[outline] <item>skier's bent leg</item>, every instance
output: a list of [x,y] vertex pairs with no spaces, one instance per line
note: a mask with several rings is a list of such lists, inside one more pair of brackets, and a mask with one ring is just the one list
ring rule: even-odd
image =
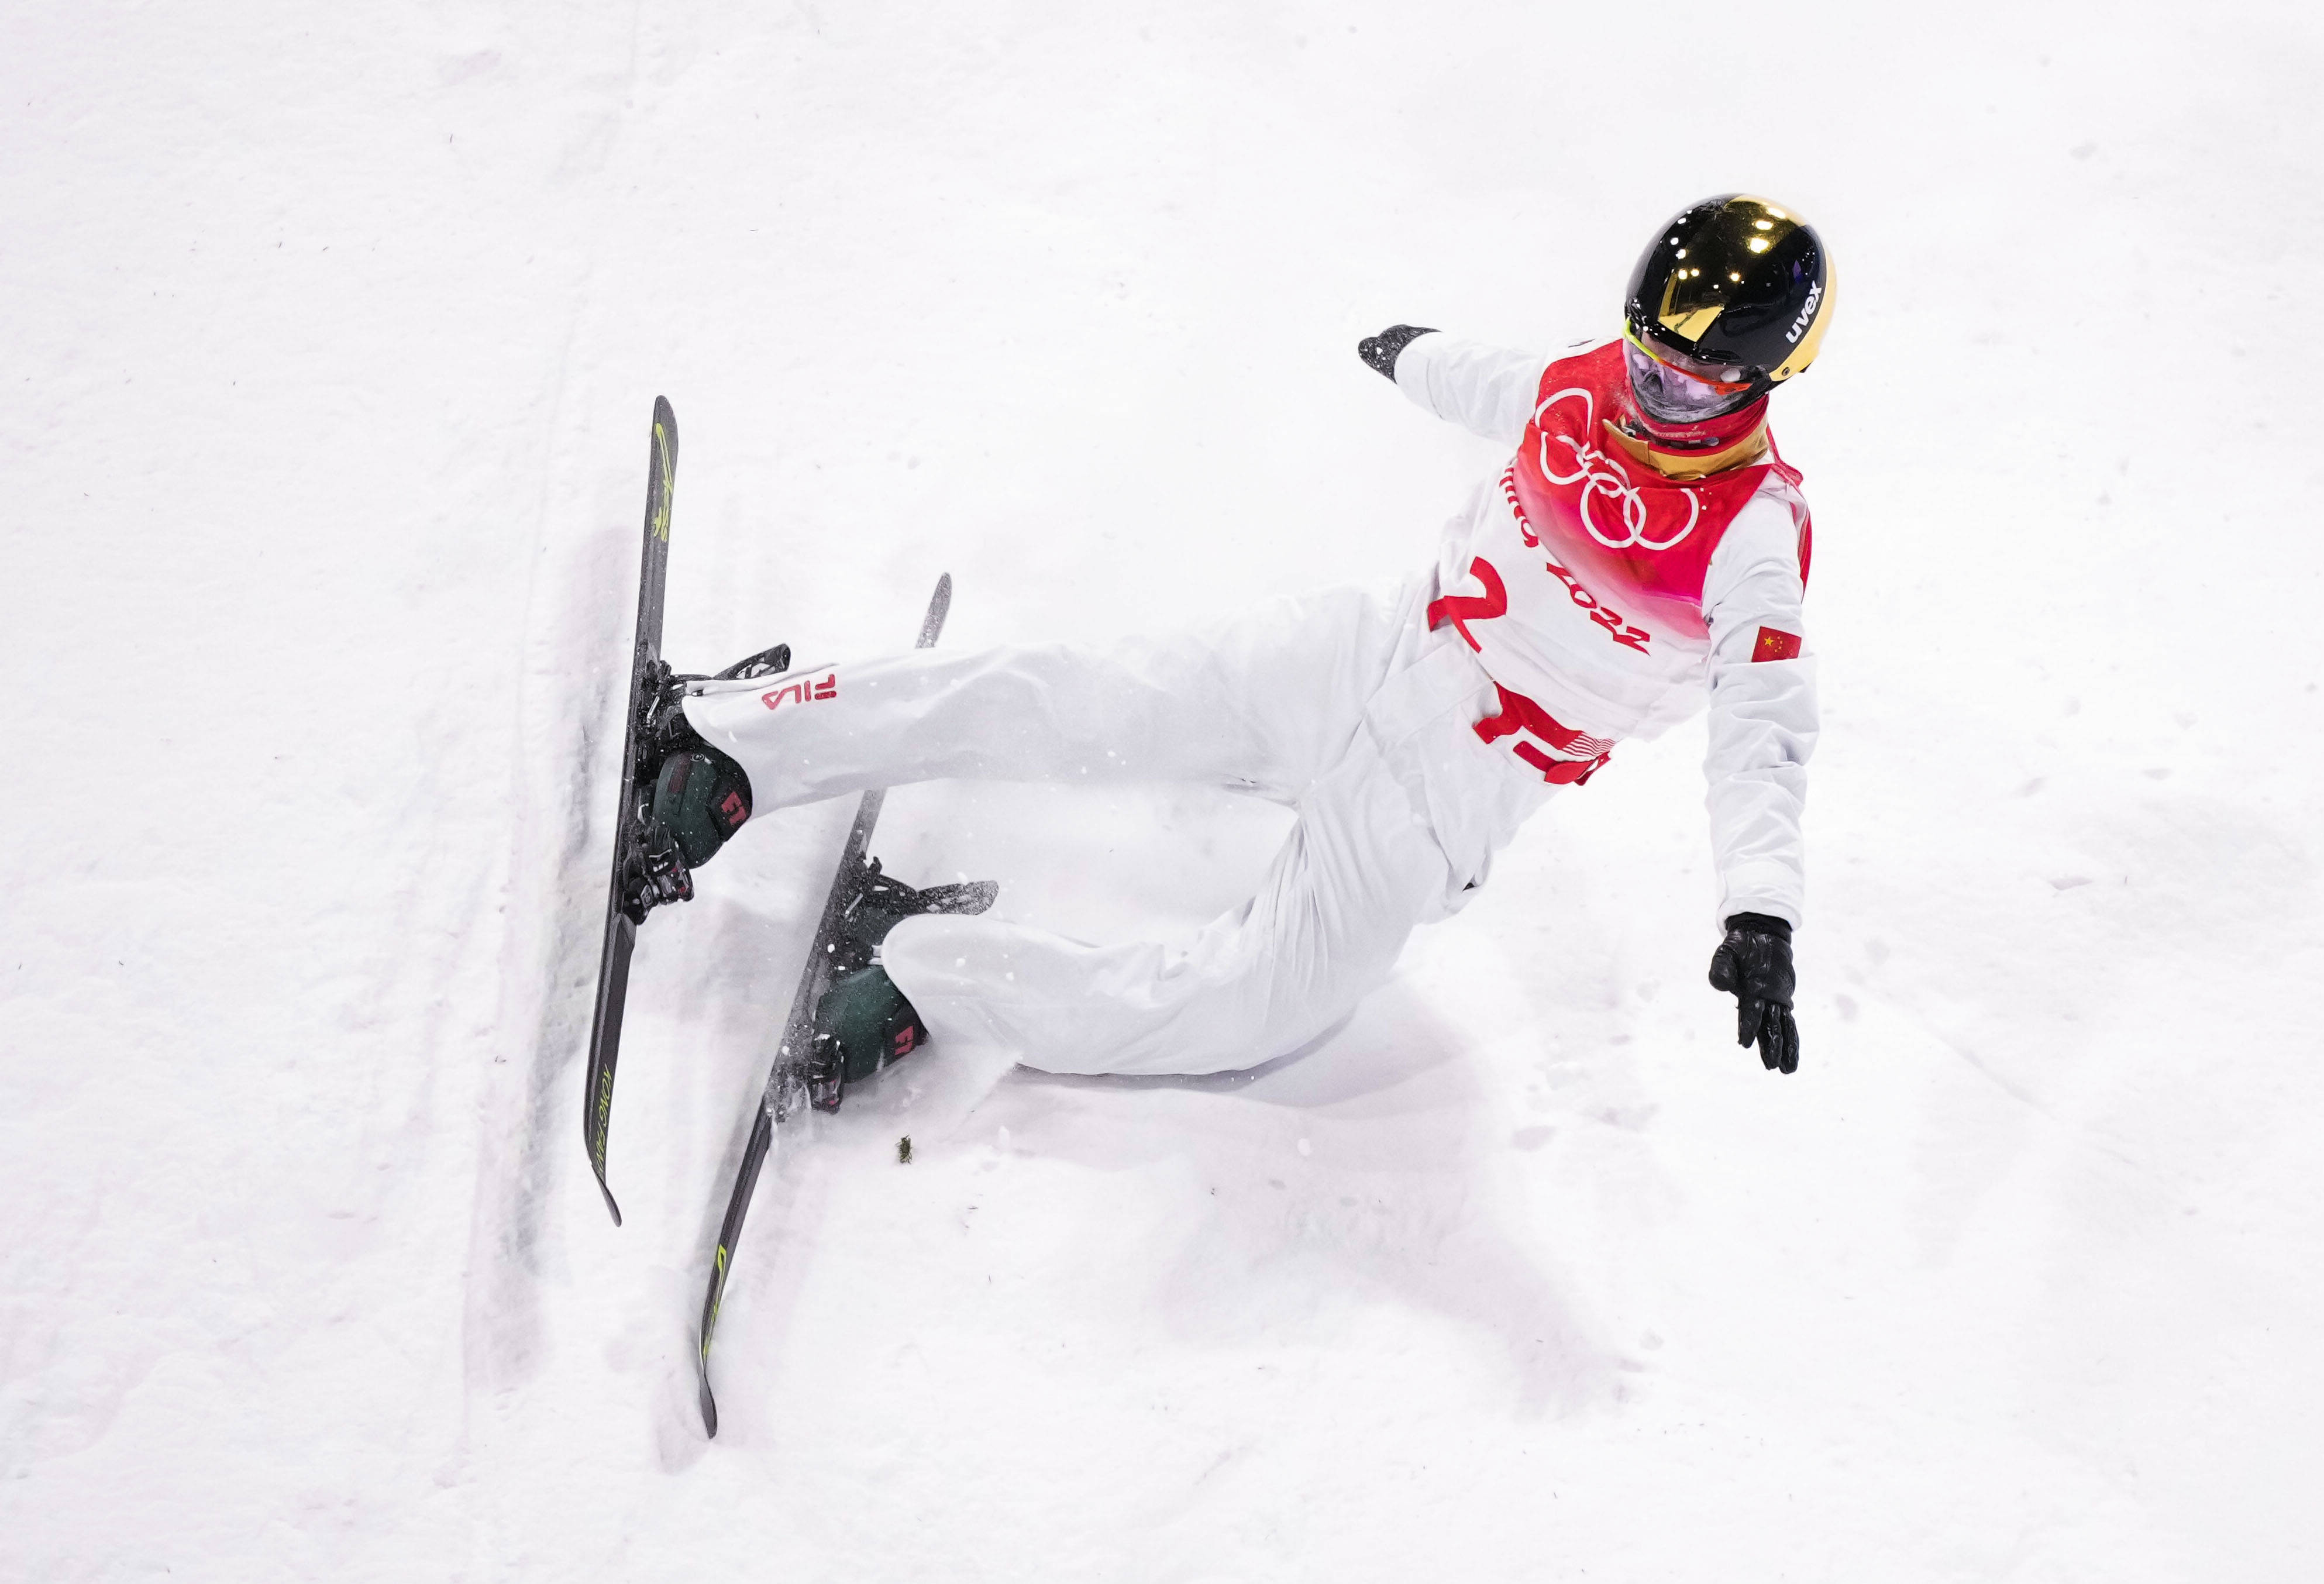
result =
[[966,654],[934,649],[742,683],[697,683],[684,709],[694,730],[743,767],[761,810],[875,787],[945,778],[1046,780],[1136,778],[1232,782],[1290,797],[1342,754],[1404,632],[1419,619],[1411,592],[1348,588],[1274,603],[1209,626],[1099,650],[1062,644],[1013,646]]
[[914,918],[899,926],[883,948],[887,970],[942,1043],[954,1039],[1002,1047],[1024,1064],[1059,1073],[1202,1073],[1246,1068],[1294,1050],[1327,1028],[1385,978],[1413,926],[1442,914],[1455,882],[1415,791],[1364,741],[1302,801],[1300,818],[1256,898],[1181,943],[1090,946],[1031,928],[973,918]]

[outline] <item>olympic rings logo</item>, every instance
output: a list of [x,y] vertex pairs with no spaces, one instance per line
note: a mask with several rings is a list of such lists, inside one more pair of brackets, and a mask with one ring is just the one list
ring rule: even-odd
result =
[[[1586,388],[1566,388],[1545,399],[1536,409],[1534,421],[1541,435],[1537,463],[1547,482],[1556,485],[1581,484],[1578,514],[1586,530],[1601,544],[1615,550],[1636,547],[1655,551],[1667,550],[1687,539],[1701,518],[1702,503],[1697,491],[1682,489],[1690,509],[1686,520],[1673,533],[1661,539],[1648,536],[1649,509],[1646,501],[1615,458],[1563,433],[1553,434],[1542,419],[1557,402],[1574,396],[1583,402],[1582,433],[1595,435],[1594,398]],[[1599,496],[1618,502],[1620,520],[1618,536],[1596,521],[1591,502]],[[1554,468],[1550,447],[1554,438],[1573,452],[1574,470],[1562,474]]]

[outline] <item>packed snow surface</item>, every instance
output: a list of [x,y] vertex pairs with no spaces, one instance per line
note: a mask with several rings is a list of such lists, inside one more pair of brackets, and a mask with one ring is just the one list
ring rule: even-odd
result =
[[[2317,14],[2298,5],[1889,7],[1254,5],[147,5],[22,0],[0,17],[0,440],[7,774],[0,932],[0,1574],[11,1579],[2247,1580],[2316,1578],[2317,1426],[2324,1418],[2319,392],[2310,348],[2324,158]],[[1494,450],[1419,413],[1352,356],[1357,337],[1398,319],[1539,348],[1608,331],[1637,248],[1683,202],[1740,188],[1799,206],[1831,241],[1841,285],[1823,360],[1775,408],[1818,519],[1810,611],[1828,714],[1813,773],[1798,1075],[1761,1072],[1713,991],[1698,730],[1637,747],[1529,826],[1472,907],[1415,938],[1397,974],[1321,1047],[1243,1082],[1002,1080],[970,1110],[895,1073],[778,1155],[743,1238],[715,1355],[725,1425],[707,1441],[693,1409],[692,1336],[715,1224],[849,809],[835,803],[762,818],[641,937],[610,1154],[628,1226],[608,1221],[578,1127],[652,398],[669,395],[682,428],[666,643],[700,670],[785,638],[809,661],[901,648],[939,571],[958,579],[948,646],[1166,627],[1314,585],[1412,572]],[[878,850],[907,879],[997,878],[1002,913],[1100,939],[1186,927],[1243,895],[1285,827],[1282,811],[1204,789],[933,785],[896,792]]]

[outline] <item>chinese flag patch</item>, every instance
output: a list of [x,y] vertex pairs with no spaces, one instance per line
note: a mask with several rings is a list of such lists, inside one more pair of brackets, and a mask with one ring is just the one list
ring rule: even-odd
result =
[[1803,640],[1799,635],[1763,626],[1758,630],[1752,657],[1754,662],[1784,660],[1797,658],[1802,651]]

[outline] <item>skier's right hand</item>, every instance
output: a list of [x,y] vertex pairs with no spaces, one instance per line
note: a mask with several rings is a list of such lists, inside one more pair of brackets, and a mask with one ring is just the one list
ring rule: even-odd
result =
[[1406,345],[1421,336],[1436,333],[1432,327],[1422,327],[1398,324],[1388,327],[1377,335],[1360,339],[1357,348],[1360,358],[1370,367],[1393,381],[1397,358]]
[[1747,1047],[1757,1042],[1765,1068],[1789,1074],[1797,1069],[1801,1043],[1792,1007],[1795,985],[1791,947],[1791,926],[1783,919],[1745,912],[1725,919],[1726,934],[1711,963],[1710,981],[1714,989],[1737,995],[1738,1045]]

